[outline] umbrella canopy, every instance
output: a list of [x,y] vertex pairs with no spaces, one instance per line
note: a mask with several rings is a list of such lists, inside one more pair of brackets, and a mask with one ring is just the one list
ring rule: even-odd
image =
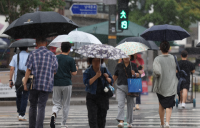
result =
[[0,37],[0,49],[6,49],[8,46],[7,42],[6,42],[2,39]]
[[151,49],[150,47],[150,50],[159,50],[159,48],[156,44],[156,43],[152,41],[148,41],[150,45]]
[[144,39],[145,38],[139,37],[128,37],[124,39],[119,42],[118,45],[119,45],[125,42],[136,42],[144,44],[149,47],[149,50],[159,50],[158,46],[153,42],[151,40],[151,42]]
[[196,47],[200,47],[200,43],[199,42],[196,46]]
[[12,43],[11,44],[9,47],[9,48],[22,47],[36,47],[36,40],[34,39],[22,39],[18,40]]
[[61,35],[55,38],[49,45],[50,46],[56,47],[60,47],[62,42],[67,42],[74,43],[75,50],[76,49],[77,49],[82,46],[92,44],[103,44],[99,41],[98,37],[97,39],[94,35],[84,32],[80,31],[73,31],[71,32],[67,35]]
[[96,44],[92,45],[86,45],[81,47],[77,50],[75,52],[82,55],[86,57],[93,58],[109,59],[113,59],[114,60],[122,58],[128,58],[128,56],[121,50],[113,47],[113,46],[101,44]]
[[158,25],[152,26],[152,27],[145,30],[141,35],[144,39],[148,40],[157,41],[166,41],[181,40],[190,36],[190,34],[184,29],[179,26],[177,26],[165,24],[166,25]]
[[145,51],[149,49],[150,48],[145,45],[141,43],[133,42],[126,42],[124,43],[123,43],[117,46],[116,48],[120,49],[126,53],[126,55],[132,55],[136,53]]
[[19,18],[12,22],[6,29],[3,33],[8,35],[15,39],[24,38],[35,38],[39,36],[49,37],[51,36],[55,36],[63,34],[67,34],[71,31],[78,27],[74,22],[66,17],[63,16],[56,12],[50,12],[52,11],[46,12],[42,12],[38,11],[38,12],[31,13],[27,13],[23,15]]

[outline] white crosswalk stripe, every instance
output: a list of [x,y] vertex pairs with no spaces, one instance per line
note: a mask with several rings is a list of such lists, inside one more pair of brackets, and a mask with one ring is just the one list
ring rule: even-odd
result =
[[[200,128],[200,113],[199,115],[200,109],[185,109],[187,110],[174,109],[172,115],[170,122],[171,127],[174,128]],[[154,109],[152,110],[144,109],[146,110],[134,111],[134,115],[133,126],[135,128],[159,128],[160,126],[160,119],[158,114],[158,110]],[[71,128],[89,128],[88,122],[87,111],[86,107],[79,109],[70,109],[69,116],[68,115],[67,125]],[[0,128],[28,128],[28,121],[26,122],[22,122],[17,120],[17,115],[14,111],[10,112],[6,111],[0,111]],[[117,128],[117,126],[118,122],[116,121],[117,111],[117,106],[112,106],[108,112],[107,119],[106,128]],[[51,113],[50,109],[46,111],[44,123],[44,128],[50,128],[49,124],[50,124]],[[62,119],[61,112],[56,120],[56,128],[60,128],[60,123]],[[126,128],[127,127],[126,123],[124,128]],[[28,117],[28,113],[27,112],[26,117]]]
[[[200,115],[195,112],[199,110],[192,109],[194,110],[192,110],[174,109],[172,113],[172,115],[170,121],[170,126],[173,128],[179,127],[184,128],[196,128],[200,127]],[[134,127],[143,128],[149,127],[148,128],[160,127],[160,118],[158,112],[157,113],[157,114],[149,116],[144,117],[139,119],[134,119],[133,124]]]

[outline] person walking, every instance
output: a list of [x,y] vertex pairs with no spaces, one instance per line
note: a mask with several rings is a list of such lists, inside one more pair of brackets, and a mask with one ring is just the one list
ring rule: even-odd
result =
[[[118,126],[118,128],[123,128],[124,126],[124,113],[125,99],[127,99],[127,121],[128,127],[132,127],[133,118],[133,114],[134,98],[130,96],[128,96],[128,85],[127,78],[132,78],[132,75],[136,75],[136,77],[140,77],[140,75],[137,68],[137,65],[129,61],[132,61],[129,59],[132,59],[130,55],[130,58],[124,58],[120,64],[119,62],[115,68],[115,71],[113,76],[114,82],[117,80],[117,89],[116,94],[118,102],[118,114],[117,118],[116,118],[119,123]],[[131,69],[132,66],[132,71]]]
[[[174,99],[177,92],[178,78],[177,80],[176,73],[176,65],[175,61],[174,56],[168,53],[170,46],[169,42],[168,42],[165,41],[160,44],[160,49],[162,53],[163,54],[158,56],[154,59],[153,66],[153,76],[155,79],[153,90],[154,93],[156,91],[159,102],[159,112],[161,124],[161,128],[169,128],[170,126],[169,124],[173,107],[174,105],[175,107],[175,101]],[[165,108],[166,110],[166,123],[164,126],[164,122]]]
[[60,48],[57,48],[56,51],[56,55],[58,55],[62,54],[62,52]]
[[187,74],[186,78],[185,76],[186,81],[181,84],[180,89],[181,90],[180,93],[180,101],[182,108],[185,108],[186,98],[187,100],[187,94],[189,89],[190,83],[190,73],[194,73],[195,72],[195,68],[194,64],[187,60],[188,55],[187,50],[186,52],[185,50],[181,52],[181,59],[183,60],[178,61],[178,62],[180,69],[180,70],[184,70]]
[[54,77],[53,97],[53,103],[54,105],[52,109],[52,115],[50,125],[51,128],[55,128],[55,118],[57,117],[58,113],[61,109],[63,106],[63,115],[61,125],[62,128],[67,128],[67,127],[66,123],[70,106],[70,102],[72,91],[72,83],[71,79],[72,75],[76,75],[78,69],[75,64],[75,60],[71,57],[69,55],[71,47],[71,44],[68,42],[63,42],[61,45],[62,54],[56,56],[58,61],[58,70]]
[[103,63],[103,60],[101,60],[98,58],[89,58],[88,61],[91,66],[85,70],[85,71],[83,74],[83,81],[86,87],[85,91],[87,92],[86,101],[87,108],[88,112],[88,119],[90,128],[105,128],[106,122],[107,111],[109,108],[109,98],[104,90],[105,88],[105,84],[109,84],[112,85],[113,81],[112,77],[110,73],[107,69],[107,68],[100,66],[100,62]]
[[[138,70],[141,75],[141,77],[144,77],[145,76],[144,69],[144,61],[141,57],[141,55],[136,53],[137,54],[132,55],[134,56],[134,60],[130,62],[137,64],[137,66]],[[141,104],[141,94],[140,92],[138,97],[136,97],[136,107],[135,105],[134,110],[137,109],[135,110],[140,110],[139,104]]]
[[46,103],[47,102],[49,93],[53,91],[52,90],[54,82],[54,74],[56,74],[58,66],[58,63],[56,57],[53,52],[49,51],[46,47],[47,43],[45,38],[41,37],[40,38],[36,38],[36,44],[38,49],[30,53],[26,63],[27,68],[24,81],[24,90],[27,91],[27,81],[30,74],[31,72],[34,76],[32,90],[30,90],[30,94],[29,99],[30,103],[29,114],[29,128],[43,128],[43,123],[45,115],[45,111]]
[[[27,67],[25,66],[27,59],[29,55],[30,54],[26,51],[28,51],[28,47],[19,47],[20,53],[17,54],[13,56],[13,57],[9,65],[11,66],[10,69],[10,76],[9,85],[11,89],[13,85],[12,77],[13,79],[13,73],[14,75],[14,80],[16,83],[17,77],[17,72],[19,67],[19,70],[23,70],[26,71]],[[19,87],[15,86],[17,91],[16,92],[16,99],[17,111],[19,115],[18,118],[19,121],[27,121],[27,119],[25,117],[26,109],[28,100],[29,92],[30,91],[25,91]]]

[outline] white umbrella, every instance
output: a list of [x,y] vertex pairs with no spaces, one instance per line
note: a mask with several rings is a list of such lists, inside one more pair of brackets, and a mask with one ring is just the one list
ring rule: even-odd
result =
[[74,43],[75,50],[76,49],[77,49],[82,46],[92,44],[103,44],[99,41],[98,37],[97,39],[94,35],[84,32],[80,31],[73,31],[71,32],[67,35],[61,35],[56,37],[49,45],[50,46],[56,47],[60,47],[62,42],[67,42]]

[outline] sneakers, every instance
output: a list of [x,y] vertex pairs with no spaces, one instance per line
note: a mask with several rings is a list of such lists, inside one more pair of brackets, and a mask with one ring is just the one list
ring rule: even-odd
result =
[[68,126],[66,125],[61,125],[61,128],[68,128]]
[[127,123],[127,127],[130,128],[134,127],[132,125],[132,124]]
[[182,108],[185,108],[185,103],[182,103],[181,107],[182,105]]
[[165,128],[165,125],[160,125],[160,128]]
[[168,122],[166,122],[165,128],[170,128],[170,126]]
[[20,121],[26,121],[28,120],[24,117],[26,116],[21,116],[21,114],[18,119]]
[[118,126],[118,128],[124,128],[124,123],[119,123]]
[[51,128],[55,128],[55,117],[53,116],[51,116],[51,120],[50,125]]
[[165,128],[170,128],[170,125],[166,125]]

